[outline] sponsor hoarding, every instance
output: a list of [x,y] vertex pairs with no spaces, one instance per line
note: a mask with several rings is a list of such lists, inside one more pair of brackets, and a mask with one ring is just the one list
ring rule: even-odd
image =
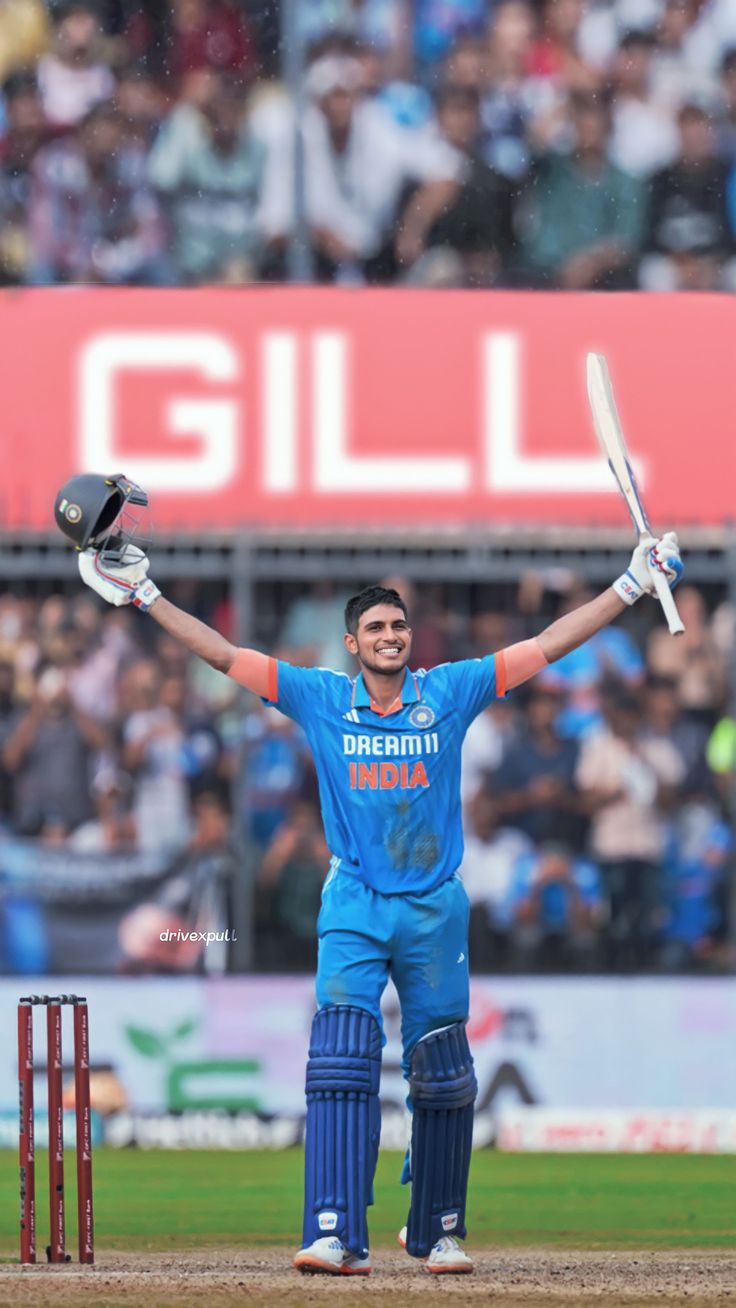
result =
[[259,288],[167,291],[88,288],[38,289],[0,293],[0,318],[5,376],[0,471],[0,525],[51,529],[54,492],[74,471],[126,472],[150,491],[158,525],[175,529],[292,526],[535,523],[625,525],[625,514],[592,432],[585,394],[584,357],[589,348],[606,352],[649,510],[656,522],[720,524],[732,517],[736,451],[730,432],[731,344],[736,326],[734,297],[546,294],[533,293]]
[[[732,1126],[712,1126],[733,1110],[736,1075],[736,983],[729,979],[474,979],[469,1030],[479,1082],[477,1143],[489,1143],[501,1120],[509,1147],[524,1147],[527,1140],[560,1141],[569,1127],[572,1140],[592,1140],[597,1130],[603,1148],[629,1136],[640,1119],[640,1141],[675,1141],[685,1118],[690,1140],[736,1143]],[[0,1035],[7,1049],[15,1049],[15,1006],[19,993],[60,989],[89,995],[93,1105],[106,1122],[106,1138],[112,1143],[249,1147],[293,1144],[300,1136],[305,1068],[314,986],[310,978],[113,978],[3,979],[0,983]],[[389,987],[383,1008],[386,1033],[382,1081],[386,1147],[402,1145],[405,1088],[400,1069],[399,1013],[395,992]],[[13,1056],[0,1063],[0,1142],[17,1145],[17,1074]],[[39,1104],[44,1104],[43,1042],[38,1035],[36,1048]],[[548,1114],[528,1121],[513,1115],[529,1104]]]

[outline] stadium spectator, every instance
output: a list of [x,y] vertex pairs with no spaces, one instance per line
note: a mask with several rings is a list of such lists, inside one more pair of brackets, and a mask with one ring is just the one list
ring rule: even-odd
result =
[[665,856],[664,900],[665,904],[660,965],[667,971],[690,970],[694,967],[718,967],[718,945],[724,935],[726,908],[728,858],[733,846],[733,833],[711,806],[701,803],[688,804],[677,814]]
[[502,823],[494,797],[486,791],[478,791],[465,810],[465,848],[460,873],[470,901],[469,947],[475,970],[491,972],[504,969],[508,965],[509,929],[508,909],[510,892],[518,860],[533,852],[533,845],[524,832]]
[[40,0],[6,0],[0,7],[0,83],[16,72],[31,67],[46,47],[49,33],[49,15],[46,5]]
[[35,76],[32,72],[20,70],[7,79],[3,88],[6,117],[5,131],[0,140],[0,285],[18,283],[26,278],[29,256],[28,221],[33,163],[40,148],[47,142],[49,134]]
[[512,219],[512,191],[507,179],[477,156],[480,127],[480,107],[478,94],[471,89],[449,86],[440,91],[437,107],[437,118],[440,135],[465,159],[465,169],[457,193],[432,226],[427,237],[428,265],[424,280],[432,281],[431,261],[436,251],[451,251],[455,256],[452,281],[455,285],[490,286],[502,280],[503,269],[510,263],[513,242]]
[[691,716],[712,724],[724,700],[727,681],[726,651],[720,645],[713,628],[701,593],[692,586],[685,586],[678,591],[678,606],[686,630],[678,639],[676,651],[672,649],[673,643],[664,628],[658,626],[653,629],[647,642],[647,665],[653,673],[676,680],[678,697],[681,707]]
[[736,821],[736,787],[734,780],[736,773],[736,719],[727,713],[715,725],[707,743],[706,750],[707,763],[714,777],[716,787],[722,800],[725,811],[729,813],[732,821]]
[[243,6],[231,0],[172,0],[167,59],[169,73],[176,82],[188,73],[204,68],[246,76],[251,72],[254,54],[246,13]]
[[102,34],[97,7],[88,0],[70,0],[53,10],[54,31],[51,50],[40,57],[38,65],[38,78],[46,119],[57,128],[68,129],[81,122],[95,105],[112,98],[114,91],[114,76],[103,55]]
[[559,686],[538,680],[532,684],[526,706],[524,726],[517,739],[504,753],[501,767],[494,777],[494,789],[500,820],[524,832],[537,845],[550,842],[581,848],[583,829],[581,817],[582,806],[575,786],[578,746],[575,741],[561,737],[556,727],[563,696]]
[[73,702],[78,709],[104,725],[112,726],[117,710],[117,690],[121,669],[126,661],[133,657],[135,652],[128,615],[116,612],[109,623],[103,621],[99,608],[85,596],[78,596],[69,607],[65,636],[69,647],[69,687]]
[[123,120],[126,147],[138,148],[148,152],[153,145],[166,114],[167,101],[160,84],[155,80],[143,65],[128,64],[117,72],[114,102]]
[[132,784],[128,775],[108,766],[100,769],[92,784],[92,791],[95,807],[95,817],[83,823],[70,834],[66,843],[70,849],[80,853],[101,853],[134,850],[137,846],[137,831],[131,810]]
[[640,271],[641,286],[649,290],[713,290],[736,279],[733,261],[734,241],[727,209],[727,167],[717,156],[713,128],[708,112],[696,102],[683,105],[678,115],[679,151],[673,163],[656,174],[651,181],[648,228]]
[[653,947],[665,835],[662,815],[674,802],[684,778],[684,765],[678,752],[669,741],[647,739],[642,730],[639,699],[629,690],[611,687],[604,700],[606,729],[584,738],[575,778],[585,797],[591,819],[590,850],[601,869],[610,915],[607,931],[608,967],[636,970],[646,964]]
[[[237,936],[232,922],[232,884],[238,871],[229,838],[230,822],[229,806],[218,791],[200,793],[193,806],[191,835],[155,898],[138,905],[121,919],[118,930],[120,953],[119,970],[128,973],[197,973],[218,974],[227,970],[232,945]],[[214,937],[205,943],[202,932]]]
[[[537,680],[537,684],[565,689],[568,699],[561,705],[557,726],[563,736],[578,738],[601,724],[600,694],[604,680],[613,679],[634,687],[640,684],[644,675],[644,661],[635,643],[623,625],[619,624],[604,631],[544,671]],[[593,597],[589,589],[577,578],[566,578],[557,610],[562,614]]]
[[307,666],[331,667],[339,671],[349,671],[353,663],[346,651],[342,637],[345,604],[350,596],[349,592],[336,586],[331,580],[326,579],[315,584],[307,591],[298,595],[288,606],[284,623],[279,636],[279,644],[288,654],[288,660]]
[[[703,48],[703,37],[708,45],[707,29],[713,17],[714,4],[700,5],[699,0],[664,0],[656,30],[657,45],[652,64],[652,96],[673,114],[688,100],[713,103],[717,92],[716,73],[719,45],[718,41],[710,56]],[[701,8],[705,19],[705,24],[698,33],[696,24]]]
[[5,763],[4,758],[5,747],[17,724],[19,713],[15,693],[15,668],[13,662],[0,659],[0,832],[9,829],[13,821],[15,810],[15,800],[12,773]]
[[516,966],[523,971],[591,970],[598,964],[598,938],[604,915],[604,902],[599,872],[594,863],[571,855],[565,847],[550,843],[520,857],[515,864],[508,895],[508,908]]
[[729,206],[731,231],[736,231],[736,212],[733,201],[733,165],[736,165],[736,48],[731,48],[726,53],[721,64],[721,111],[716,122],[716,144],[718,156],[732,169],[729,175]]
[[484,0],[445,0],[440,5],[433,0],[417,0],[414,10],[414,50],[420,69],[424,68],[427,72],[440,61],[448,51],[455,39],[470,34],[480,35],[483,31],[487,20],[487,6]]
[[241,766],[238,780],[239,810],[247,838],[260,853],[285,821],[295,799],[302,793],[308,764],[305,740],[301,731],[292,721],[272,708],[259,706],[248,713],[243,725],[243,745]]
[[504,753],[504,735],[499,723],[498,705],[492,704],[475,718],[466,732],[462,747],[461,795],[465,805],[472,801],[482,788],[487,791],[492,774],[498,773]]
[[575,146],[567,155],[549,151],[539,160],[524,202],[523,246],[529,272],[538,286],[557,287],[573,290],[622,289],[635,286],[634,267],[642,235],[644,216],[644,195],[641,183],[609,162],[607,155],[609,140],[609,115],[600,98],[575,96],[571,107]]
[[166,203],[173,232],[176,268],[180,279],[189,284],[208,282],[245,282],[255,279],[261,244],[258,209],[263,163],[263,150],[251,134],[244,119],[245,107],[241,87],[237,81],[212,77],[206,99],[199,108],[180,102],[163,126],[151,154],[149,173],[151,182]]
[[564,110],[564,98],[561,89],[547,78],[529,75],[536,21],[533,7],[525,0],[501,0],[494,10],[494,18],[489,30],[487,58],[481,108],[483,132],[483,153],[487,163],[516,183],[524,178],[529,170],[532,154],[546,148],[562,125]]
[[530,73],[563,85],[575,95],[590,96],[598,92],[602,81],[600,71],[586,61],[581,53],[578,40],[580,24],[585,10],[585,0],[544,0],[541,29],[532,47],[529,64]]
[[133,809],[141,850],[174,850],[186,843],[189,835],[189,806],[184,757],[185,733],[178,690],[166,700],[164,692],[172,690],[162,678],[157,664],[151,660],[139,662],[131,671],[130,680],[131,701],[129,714],[123,722],[122,766],[133,776],[135,782]]
[[[462,163],[457,153],[430,130],[402,128],[393,122],[380,103],[360,96],[360,72],[357,62],[346,57],[326,56],[313,64],[308,74],[308,87],[312,102],[304,121],[307,204],[318,277],[327,281],[385,281],[393,279],[401,268],[412,265],[424,250],[428,230],[455,194]],[[291,142],[272,162],[271,167],[290,170]]]
[[317,808],[311,802],[297,801],[286,821],[276,833],[262,860],[258,875],[262,935],[258,943],[263,964],[270,969],[307,971],[315,964],[317,946],[316,925],[322,887],[330,863],[330,855],[326,845]]
[[644,734],[647,739],[668,742],[679,752],[684,770],[683,793],[691,797],[695,795],[703,796],[713,794],[713,780],[707,765],[705,751],[708,738],[708,729],[703,722],[683,713],[678,696],[677,682],[673,678],[649,674],[644,689]]
[[91,108],[75,135],[47,147],[36,157],[30,202],[30,281],[43,284],[82,282],[117,285],[137,283],[159,283],[167,279],[163,248],[163,231],[158,207],[145,179],[145,158],[140,150],[124,147],[124,126],[118,111],[108,102]]
[[21,717],[7,739],[3,753],[4,766],[14,779],[16,799],[16,830],[23,835],[65,835],[93,815],[89,792],[94,756],[108,744],[107,735],[96,723],[75,709],[70,695],[66,671],[59,667],[48,666],[39,677],[31,705]]
[[646,178],[657,170],[670,165],[677,154],[678,138],[676,127],[671,114],[650,95],[651,65],[656,42],[652,32],[632,31],[624,35],[619,47],[613,69],[612,130],[610,157],[617,166],[629,174]]

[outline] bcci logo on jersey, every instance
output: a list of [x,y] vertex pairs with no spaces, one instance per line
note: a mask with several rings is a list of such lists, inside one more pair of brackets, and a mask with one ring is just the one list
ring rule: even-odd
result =
[[436,719],[436,715],[433,709],[426,704],[420,703],[412,708],[409,715],[409,722],[416,728],[422,730],[427,729],[433,725]]

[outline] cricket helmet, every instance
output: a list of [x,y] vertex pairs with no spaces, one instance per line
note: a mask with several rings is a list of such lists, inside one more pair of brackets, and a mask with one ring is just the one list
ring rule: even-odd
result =
[[54,515],[57,526],[80,552],[90,547],[100,550],[109,561],[123,561],[127,545],[134,544],[146,552],[151,540],[141,535],[141,514],[130,510],[145,510],[148,505],[148,496],[142,488],[121,474],[108,477],[90,473],[75,475],[65,483],[57,494],[54,506]]

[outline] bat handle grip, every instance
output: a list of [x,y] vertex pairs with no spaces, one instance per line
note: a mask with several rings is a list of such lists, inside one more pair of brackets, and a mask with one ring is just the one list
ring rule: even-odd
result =
[[678,635],[684,632],[685,628],[680,616],[670,587],[664,574],[653,569],[653,578],[655,589],[666,619],[669,630],[672,635]]

